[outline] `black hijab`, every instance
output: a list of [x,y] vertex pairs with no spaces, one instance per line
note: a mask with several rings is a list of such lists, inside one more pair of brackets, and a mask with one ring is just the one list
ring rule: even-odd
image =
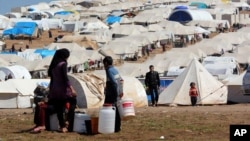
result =
[[58,49],[55,53],[50,64],[48,71],[48,76],[51,76],[52,74],[53,67],[54,69],[58,64],[59,63],[63,61],[67,63],[67,59],[70,55],[70,53],[68,49],[64,48],[62,49]]

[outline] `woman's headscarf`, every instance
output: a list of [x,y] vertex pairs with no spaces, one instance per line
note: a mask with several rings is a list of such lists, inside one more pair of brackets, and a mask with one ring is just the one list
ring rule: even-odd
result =
[[67,59],[70,55],[70,53],[68,49],[64,48],[62,49],[58,49],[55,53],[53,57],[50,65],[48,71],[48,76],[51,76],[52,72],[52,69],[56,67],[58,64],[59,63],[63,61],[67,63]]

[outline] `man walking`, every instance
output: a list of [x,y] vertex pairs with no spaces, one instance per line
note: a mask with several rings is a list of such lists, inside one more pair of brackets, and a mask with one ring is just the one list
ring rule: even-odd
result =
[[159,75],[157,71],[154,71],[154,66],[152,65],[149,66],[150,71],[146,73],[145,84],[146,86],[149,90],[151,96],[152,106],[157,106],[158,100],[158,91],[160,84],[160,80]]

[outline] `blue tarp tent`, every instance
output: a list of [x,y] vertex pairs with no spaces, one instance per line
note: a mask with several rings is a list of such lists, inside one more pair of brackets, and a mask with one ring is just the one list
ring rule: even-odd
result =
[[183,9],[177,9],[179,10],[174,10],[170,15],[168,19],[169,21],[184,22],[188,22],[194,20],[205,20],[210,21],[208,20],[213,20],[213,19],[212,15],[208,12],[204,10],[199,10]]
[[39,53],[42,57],[43,58],[47,57],[48,56],[53,56],[55,54],[56,50],[40,49],[36,49],[34,53]]
[[122,17],[116,16],[108,16],[106,19],[106,23],[108,24],[112,24],[116,22],[119,22],[120,24],[121,18]]
[[36,30],[38,26],[35,22],[17,22],[13,28],[4,30],[3,33],[4,37],[6,35],[15,35],[13,36],[20,35],[25,35],[32,36],[33,34]]

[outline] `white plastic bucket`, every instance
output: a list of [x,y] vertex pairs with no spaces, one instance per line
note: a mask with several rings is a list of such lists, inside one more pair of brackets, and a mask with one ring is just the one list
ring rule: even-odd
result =
[[50,116],[50,130],[53,131],[57,131],[59,128],[59,122],[57,116],[57,114],[55,113],[51,115]]
[[115,107],[111,106],[104,106],[104,108],[103,106],[101,110],[100,108],[99,114],[98,127],[98,132],[104,134],[114,133],[115,127],[115,109],[116,111]]
[[122,120],[127,120],[134,117],[135,116],[135,112],[134,108],[133,99],[126,98],[128,99],[123,99],[118,102],[118,109],[120,116]]
[[90,120],[90,116],[86,114],[82,113],[75,113],[74,121],[73,130],[74,132],[83,133],[87,133],[85,122],[85,120]]

